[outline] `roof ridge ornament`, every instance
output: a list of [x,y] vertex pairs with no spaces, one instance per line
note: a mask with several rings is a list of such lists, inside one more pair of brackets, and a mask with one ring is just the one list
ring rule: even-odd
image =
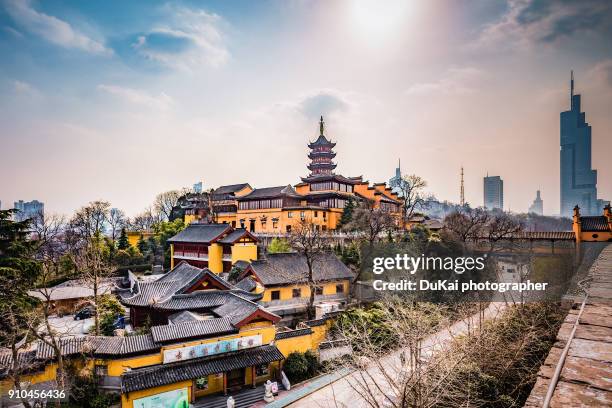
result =
[[324,128],[325,124],[324,123],[323,117],[321,114],[320,121],[320,135],[324,135]]

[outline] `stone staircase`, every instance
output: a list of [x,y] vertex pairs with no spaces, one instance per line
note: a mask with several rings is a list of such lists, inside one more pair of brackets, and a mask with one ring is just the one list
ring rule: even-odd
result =
[[227,399],[230,394],[235,399],[235,408],[247,408],[263,400],[264,394],[264,386],[260,386],[254,389],[252,388],[247,388],[235,393],[228,393],[228,396],[214,396],[204,397],[194,402],[190,407],[197,408],[227,408]]

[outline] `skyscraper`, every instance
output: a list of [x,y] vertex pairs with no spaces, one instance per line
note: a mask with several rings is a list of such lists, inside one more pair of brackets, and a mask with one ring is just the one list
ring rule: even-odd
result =
[[560,202],[561,216],[571,217],[573,213],[573,207],[579,205],[582,214],[589,215],[599,215],[602,209],[597,208],[597,171],[591,168],[591,126],[585,121],[585,113],[581,111],[581,95],[574,95],[574,79],[572,70],[570,85],[570,110],[561,112],[560,117]]
[[391,189],[392,187],[392,192],[397,193],[395,194],[401,195],[402,193],[402,185],[403,181],[401,173],[401,162],[398,158],[398,165],[395,170],[395,175],[389,179],[388,184]]
[[484,206],[488,209],[503,209],[503,181],[500,176],[489,176],[487,175],[484,179]]
[[15,221],[22,221],[33,218],[39,215],[44,213],[44,203],[34,200],[25,203],[22,199],[14,203],[14,209],[18,210],[14,215]]
[[540,194],[540,190],[537,190],[537,194],[535,199],[532,204],[529,208],[528,213],[533,213],[539,215],[543,215],[543,201],[541,198]]

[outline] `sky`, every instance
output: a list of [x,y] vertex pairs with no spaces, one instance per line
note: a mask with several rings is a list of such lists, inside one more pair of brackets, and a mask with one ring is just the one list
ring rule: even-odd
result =
[[541,0],[407,1],[388,0],[326,1],[68,1],[0,0],[0,199],[5,210],[17,199],[44,201],[46,211],[68,214],[92,200],[104,199],[133,216],[151,204],[157,193],[203,181],[204,188],[246,182],[256,187],[296,184],[307,174],[307,143],[318,136],[318,116],[325,116],[327,136],[337,143],[337,173],[378,182],[391,178],[400,158],[402,173],[419,175],[428,181],[427,190],[441,200],[459,201],[460,167],[464,167],[466,200],[475,207],[483,204],[483,176],[498,175],[504,179],[505,210],[525,211],[541,189],[545,214],[559,213],[559,113],[569,108],[569,76],[573,68],[586,117],[593,129],[593,167],[598,170],[599,198],[612,199],[612,2],[606,0],[556,1]]

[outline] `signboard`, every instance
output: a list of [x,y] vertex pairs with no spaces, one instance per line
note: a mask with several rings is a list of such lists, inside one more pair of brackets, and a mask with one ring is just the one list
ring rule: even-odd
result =
[[133,408],[188,408],[189,406],[188,388],[182,388],[138,399],[133,401]]
[[170,349],[163,352],[163,364],[168,363],[186,360],[245,349],[260,346],[262,345],[262,334],[249,336],[203,344]]

